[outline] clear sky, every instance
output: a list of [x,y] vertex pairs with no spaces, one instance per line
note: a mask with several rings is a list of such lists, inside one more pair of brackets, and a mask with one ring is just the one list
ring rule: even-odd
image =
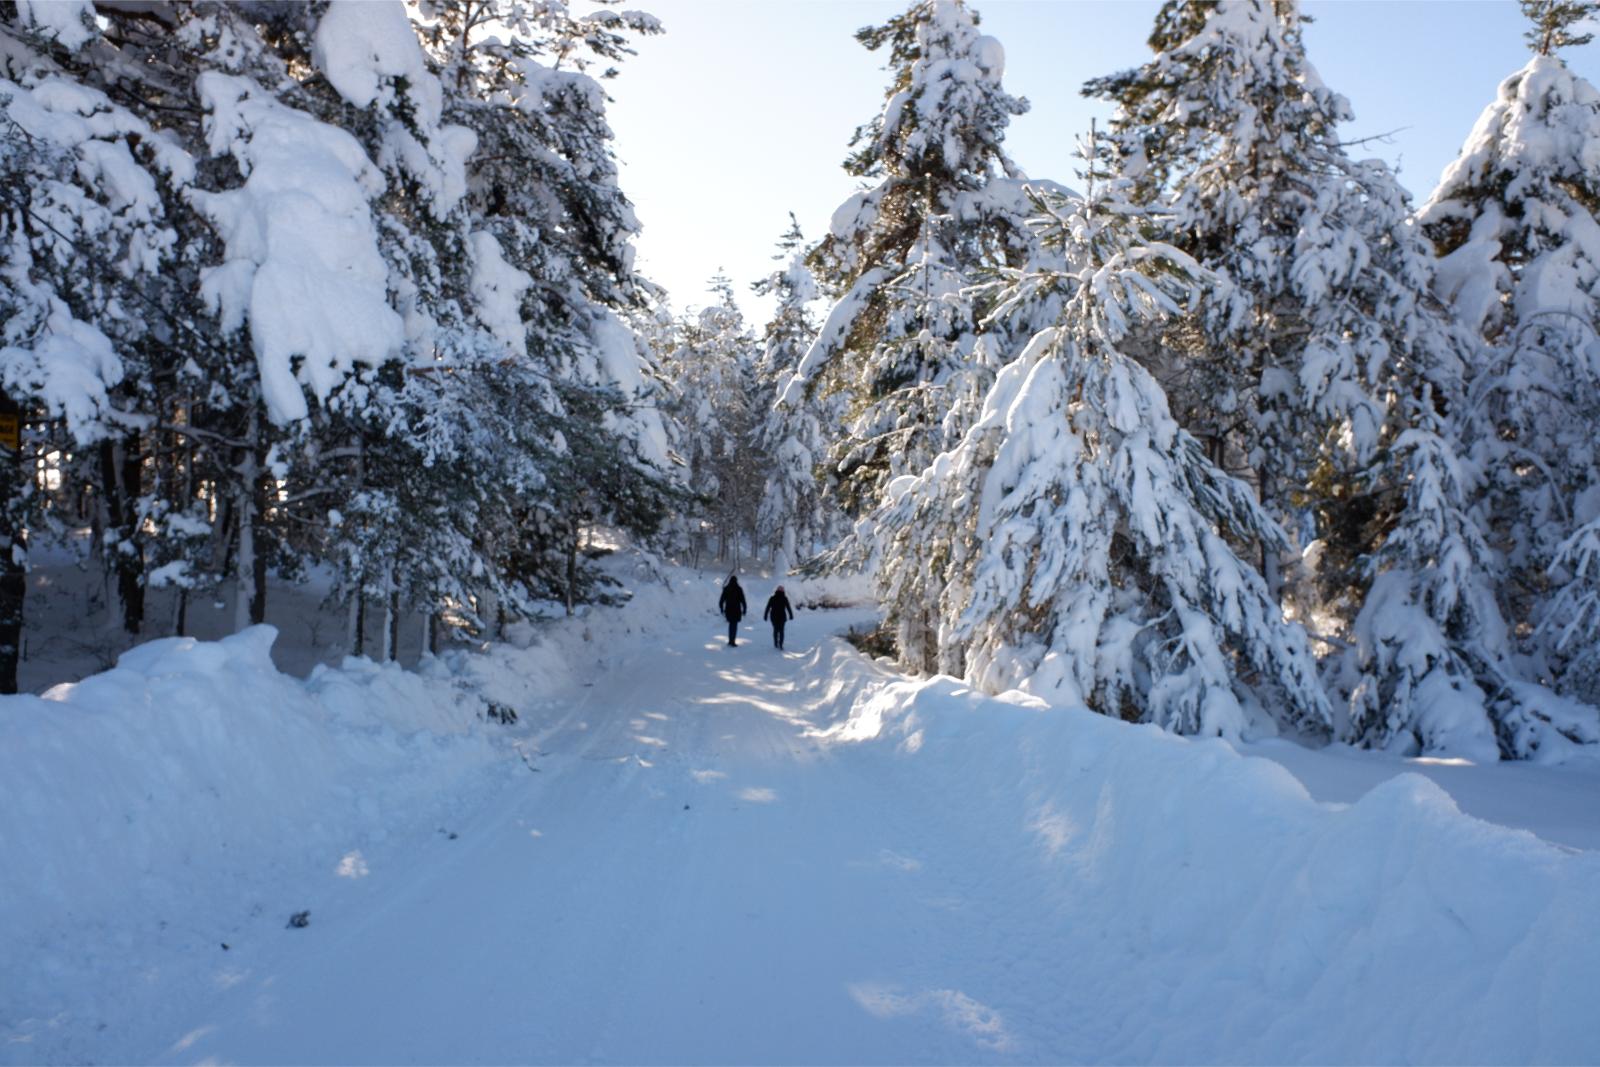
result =
[[[748,292],[748,284],[771,269],[773,249],[793,210],[810,240],[823,234],[833,211],[857,185],[841,168],[852,131],[878,113],[887,83],[883,54],[869,52],[852,38],[856,28],[881,23],[908,5],[880,0],[635,0],[665,23],[666,34],[643,41],[609,86],[623,189],[636,206],[645,229],[638,243],[640,268],[670,290],[676,310],[704,306],[706,281],[720,266],[732,277],[748,315],[760,320],[768,306]],[[1346,133],[1350,140],[1393,132],[1391,138],[1351,149],[1398,165],[1401,182],[1418,198],[1425,198],[1503,79],[1526,63],[1525,23],[1515,0],[1310,0],[1304,10],[1315,19],[1305,33],[1309,55],[1327,85],[1350,99],[1357,118]],[[1029,174],[1078,186],[1075,140],[1110,109],[1078,94],[1085,79],[1138,65],[1149,55],[1146,41],[1158,3],[1153,0],[972,0],[986,32],[998,38],[1007,52],[1006,88],[1030,100],[1033,110],[1013,121],[1006,143],[1012,158]],[[1600,82],[1599,42],[1568,52],[1566,61],[1592,81]]]

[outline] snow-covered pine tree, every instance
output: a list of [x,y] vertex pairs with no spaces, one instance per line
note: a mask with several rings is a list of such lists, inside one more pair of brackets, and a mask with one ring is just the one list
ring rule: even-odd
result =
[[467,606],[480,594],[518,606],[527,599],[523,585],[510,575],[504,550],[520,524],[509,503],[547,490],[551,430],[537,418],[550,386],[531,372],[516,304],[529,279],[507,264],[499,244],[475,221],[466,176],[479,141],[446,87],[461,87],[462,78],[442,82],[432,70],[413,23],[402,8],[333,6],[317,23],[310,55],[339,95],[354,132],[386,178],[375,208],[395,305],[407,327],[403,350],[391,365],[362,371],[313,420],[317,438],[303,450],[322,470],[321,505],[330,522],[327,551],[336,563],[336,595],[350,602],[353,647],[364,651],[367,600],[381,604],[378,654],[393,655],[402,612],[415,610],[430,618],[446,603]]
[[[263,71],[208,60],[193,86],[206,112],[203,130],[217,179],[191,198],[216,231],[219,247],[202,275],[201,290],[225,337],[245,342],[253,359],[215,370],[207,377],[226,382],[224,419],[235,444],[231,495],[236,626],[262,621],[268,569],[281,571],[322,548],[314,531],[350,488],[347,470],[359,424],[386,421],[374,377],[398,374],[414,344],[418,317],[405,306],[405,276],[392,268],[394,248],[417,241],[393,206],[402,189],[424,200],[424,172],[452,169],[438,161],[441,154],[459,155],[471,146],[447,139],[440,127],[440,92],[403,8],[390,4],[359,6],[336,1],[323,7],[293,7],[264,14],[253,26],[265,51]],[[202,22],[197,47],[211,43]]]
[[[1407,419],[1371,476],[1383,495],[1394,498],[1391,513],[1380,520],[1378,547],[1366,560],[1368,588],[1352,630],[1354,643],[1330,674],[1349,714],[1338,735],[1354,743],[1401,752],[1456,756],[1480,760],[1561,757],[1574,745],[1600,742],[1600,712],[1525,679],[1494,594],[1497,559],[1471,510],[1472,470],[1453,443],[1462,436],[1447,414],[1469,412],[1460,394],[1436,398],[1434,384],[1406,374],[1403,366],[1393,379],[1411,386],[1402,400]],[[1580,574],[1588,574],[1581,533],[1563,548]],[[1583,599],[1580,591],[1571,606],[1581,617]]]
[[[328,559],[361,583],[363,571],[381,573],[391,615],[399,592],[419,603],[467,598],[475,587],[573,590],[578,527],[585,521],[656,525],[665,512],[664,449],[637,344],[618,317],[642,287],[631,269],[632,211],[616,189],[600,90],[584,73],[542,67],[610,63],[627,51],[627,33],[659,28],[639,13],[569,16],[563,3],[459,5],[472,18],[508,18],[537,41],[478,33],[478,41],[514,68],[502,84],[453,66],[447,94],[401,5],[119,5],[102,11],[74,2],[8,6],[0,14],[0,55],[8,124],[41,117],[59,146],[21,154],[7,137],[7,194],[33,188],[72,194],[43,207],[65,233],[42,242],[26,211],[8,215],[12,270],[6,274],[8,380],[52,433],[30,439],[84,457],[66,468],[75,493],[91,485],[120,594],[136,594],[145,580],[196,589],[232,572],[239,625],[261,619],[268,566],[288,575],[303,559]],[[58,239],[79,261],[47,278],[42,244]],[[516,148],[493,159],[472,151],[488,132]],[[80,355],[57,359],[56,327]],[[135,595],[124,595],[128,625],[136,625]]]
[[1580,530],[1600,516],[1600,447],[1593,430],[1600,420],[1600,162],[1600,91],[1570,70],[1555,50],[1588,39],[1575,29],[1598,5],[1541,1],[1523,4],[1534,24],[1527,37],[1537,55],[1502,84],[1418,217],[1442,256],[1436,287],[1482,340],[1469,399],[1471,456],[1486,478],[1477,495],[1494,546],[1506,561],[1499,593],[1506,617],[1518,621],[1516,646],[1531,658],[1534,673],[1591,700],[1600,695],[1580,680],[1588,675],[1575,658],[1581,648],[1565,612],[1583,595],[1566,584],[1586,582],[1570,546]]
[[[1171,204],[1171,240],[1234,283],[1208,300],[1198,323],[1140,338],[1134,350],[1172,386],[1182,421],[1204,435],[1212,452],[1248,470],[1269,510],[1305,540],[1313,587],[1289,598],[1302,615],[1355,641],[1355,653],[1333,659],[1337,694],[1350,705],[1340,734],[1361,743],[1492,753],[1524,755],[1564,712],[1549,712],[1551,696],[1520,680],[1503,640],[1505,628],[1491,597],[1493,560],[1471,515],[1474,466],[1458,459],[1458,441],[1472,437],[1463,420],[1471,344],[1430,294],[1434,261],[1410,224],[1406,197],[1382,162],[1350,160],[1333,127],[1350,116],[1347,104],[1322,86],[1304,55],[1297,7],[1285,1],[1225,0],[1212,4],[1168,4],[1158,16],[1151,64],[1088,87],[1120,102],[1106,156],[1111,170],[1135,180],[1142,194]],[[1278,590],[1277,552],[1263,551],[1263,572]]]
[[[309,51],[324,14],[331,23],[350,10],[336,4],[325,7],[133,6],[109,9],[88,22],[90,42],[65,60],[89,84],[146,124],[128,143],[186,155],[183,179],[154,185],[169,224],[164,267],[119,296],[139,328],[129,334],[109,312],[97,320],[110,331],[129,370],[117,398],[138,413],[132,431],[103,446],[93,478],[130,630],[136,626],[135,599],[142,555],[160,564],[149,579],[190,588],[228,568],[235,574],[237,625],[261,620],[268,562],[283,569],[308,549],[303,538],[287,534],[293,505],[316,472],[303,471],[296,455],[314,413],[318,418],[361,365],[374,367],[397,352],[398,318],[387,306],[386,277],[371,234],[370,199],[382,182],[354,139],[321,118],[344,119],[343,102],[315,76],[301,84],[289,71],[315,69]],[[90,253],[88,275],[109,291],[120,273]],[[218,536],[197,536],[208,519]]]
[[[856,131],[845,170],[874,184],[842,205],[809,262],[833,306],[790,387],[847,398],[849,424],[832,443],[833,492],[848,512],[858,517],[878,505],[882,487],[894,476],[918,471],[948,444],[943,430],[947,395],[971,368],[981,314],[964,292],[988,269],[1025,260],[1029,237],[1015,209],[1015,181],[1022,175],[1000,147],[1007,123],[1028,106],[1002,89],[1004,53],[997,40],[979,33],[977,15],[960,0],[918,0],[905,13],[856,35],[867,48],[887,47],[892,78],[881,113]],[[1009,183],[1005,195],[996,195],[993,187]]]
[[1568,578],[1556,592],[1548,618],[1549,640],[1563,667],[1562,680],[1564,689],[1588,704],[1600,706],[1600,516],[1581,526],[1559,547],[1554,563]]
[[[4,573],[0,580],[7,590],[0,633],[21,627],[25,529],[43,518],[29,480],[20,478],[18,466],[46,453],[72,457],[61,468],[74,489],[96,487],[96,551],[106,566],[108,604],[115,624],[137,634],[142,622],[148,510],[144,496],[145,430],[181,359],[177,351],[197,341],[180,309],[182,192],[194,178],[195,160],[176,140],[160,135],[137,109],[142,98],[126,89],[109,96],[118,55],[84,4],[17,6],[0,16],[0,334],[0,388],[14,405],[9,412],[32,425],[23,450],[4,449]],[[0,635],[0,688],[15,684],[14,638]]]
[[1037,334],[1019,357],[1001,371],[975,427],[919,477],[895,483],[882,525],[895,553],[922,552],[922,567],[885,569],[884,599],[892,613],[908,602],[929,605],[926,589],[904,594],[905,582],[950,579],[937,604],[937,639],[936,663],[991,691],[1022,685],[1058,701],[1080,701],[1103,713],[1155,723],[1179,732],[1238,737],[1266,727],[1262,715],[1303,733],[1326,736],[1330,711],[1302,630],[1286,621],[1259,574],[1229,546],[1229,537],[1283,540],[1247,485],[1220,470],[1171,416],[1160,386],[1148,371],[1118,348],[1131,329],[1150,319],[1193,311],[1199,286],[1214,281],[1187,254],[1137,237],[1144,214],[1102,186],[1088,203],[1055,198],[1038,227],[1074,269],[1024,274],[1007,303],[1026,316],[1040,300],[1064,302],[1060,323]]
[[467,205],[473,219],[473,247],[494,251],[475,268],[471,305],[509,352],[497,377],[504,387],[497,399],[520,443],[537,461],[545,487],[535,491],[516,474],[520,502],[514,510],[515,569],[542,585],[561,588],[568,602],[593,580],[577,556],[579,537],[593,524],[611,524],[645,535],[660,525],[675,494],[667,472],[666,435],[645,353],[624,321],[643,307],[650,287],[634,272],[632,238],[640,226],[618,184],[601,80],[613,76],[635,37],[661,31],[653,16],[606,6],[579,16],[562,0],[431,0],[421,6],[423,38],[446,86],[445,116],[475,133],[479,146],[466,165]]
[[[1130,347],[1166,384],[1178,418],[1225,465],[1249,475],[1266,507],[1296,536],[1316,512],[1348,527],[1359,504],[1349,485],[1380,445],[1386,399],[1374,385],[1381,368],[1426,327],[1416,316],[1428,280],[1425,255],[1411,231],[1404,194],[1382,163],[1350,159],[1335,128],[1351,116],[1346,100],[1324,87],[1305,55],[1298,7],[1290,0],[1219,0],[1163,5],[1150,40],[1156,57],[1136,70],[1090,82],[1084,91],[1112,100],[1118,108],[1101,152],[1108,171],[1134,180],[1140,200],[1170,205],[1169,240],[1234,283],[1207,302],[1198,320],[1183,320],[1156,337],[1130,338]],[[1277,552],[1263,550],[1263,572],[1277,596],[1285,585]],[[1349,574],[1324,574],[1337,598]]]
[[809,308],[819,295],[805,259],[809,250],[797,219],[791,214],[791,227],[780,239],[774,257],[779,269],[751,285],[756,294],[775,298],[776,307],[764,330],[757,366],[758,387],[768,404],[758,431],[759,449],[769,469],[757,519],[758,536],[773,551],[774,573],[781,573],[818,551],[837,522],[837,514],[825,498],[818,475],[826,450],[825,425],[837,425],[837,412],[818,406],[817,398],[797,388],[788,402],[780,402],[779,390],[791,378],[815,338],[817,327]]
[[1494,570],[1492,554],[1466,507],[1471,481],[1453,447],[1454,434],[1444,423],[1431,390],[1425,386],[1409,404],[1409,423],[1389,448],[1389,482],[1396,499],[1394,520],[1368,564],[1371,579],[1351,630],[1354,643],[1341,660],[1347,674],[1334,673],[1335,688],[1349,710],[1338,736],[1352,743],[1410,754],[1418,752],[1493,761],[1499,754],[1485,689],[1499,690],[1507,638],[1488,577]]

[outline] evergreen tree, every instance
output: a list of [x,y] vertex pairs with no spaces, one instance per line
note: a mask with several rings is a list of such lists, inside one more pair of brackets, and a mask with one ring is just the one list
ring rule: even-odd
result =
[[959,0],[921,0],[883,26],[862,29],[857,39],[872,50],[887,46],[892,80],[881,113],[856,131],[846,171],[876,184],[851,198],[835,214],[831,228],[810,259],[820,283],[835,304],[795,376],[811,392],[846,397],[849,424],[830,449],[836,495],[848,512],[859,517],[877,505],[882,487],[895,475],[916,472],[948,444],[943,426],[948,396],[973,365],[980,312],[964,292],[986,269],[1022,262],[1031,243],[1015,208],[1018,171],[1001,147],[1006,124],[1027,105],[1002,89],[1003,49],[977,29],[977,16]]
[[1493,572],[1492,554],[1465,507],[1470,482],[1452,445],[1453,433],[1445,427],[1426,388],[1412,411],[1411,427],[1401,433],[1390,451],[1390,484],[1397,499],[1395,518],[1370,561],[1366,594],[1351,629],[1355,647],[1344,656],[1345,678],[1335,673],[1335,685],[1348,709],[1348,722],[1339,736],[1367,747],[1493,760],[1499,753],[1488,709],[1489,695],[1479,681],[1491,686],[1505,655],[1505,632],[1487,576]]
[[1120,104],[1103,157],[1109,169],[1135,182],[1141,196],[1168,205],[1170,240],[1233,284],[1212,290],[1199,318],[1137,337],[1130,346],[1172,389],[1181,422],[1206,440],[1211,455],[1247,471],[1267,509],[1304,541],[1311,585],[1287,591],[1277,550],[1263,544],[1262,571],[1276,594],[1355,649],[1328,661],[1342,707],[1339,734],[1359,743],[1487,754],[1526,755],[1547,701],[1513,664],[1495,598],[1496,565],[1473,511],[1478,467],[1462,461],[1459,442],[1475,436],[1465,419],[1473,346],[1430,292],[1435,262],[1411,225],[1405,195],[1381,162],[1350,160],[1334,131],[1349,115],[1348,104],[1321,85],[1305,56],[1294,3],[1223,0],[1212,4],[1167,4],[1157,18],[1151,64],[1088,86]]
[[1543,56],[1551,56],[1563,48],[1583,46],[1593,40],[1593,34],[1578,32],[1576,28],[1586,23],[1592,24],[1600,7],[1594,0],[1519,0],[1523,12],[1534,24],[1524,35],[1534,53]]
[[1473,418],[1467,434],[1474,465],[1486,475],[1475,496],[1505,567],[1498,590],[1506,617],[1533,623],[1517,632],[1518,649],[1531,657],[1533,672],[1570,692],[1584,688],[1577,675],[1570,677],[1575,649],[1564,610],[1576,601],[1562,591],[1570,581],[1583,582],[1564,546],[1600,514],[1600,449],[1592,433],[1600,415],[1600,166],[1592,147],[1600,138],[1600,91],[1570,71],[1553,49],[1572,42],[1572,23],[1594,10],[1594,4],[1525,3],[1536,24],[1528,40],[1541,53],[1505,81],[1419,216],[1442,257],[1436,287],[1481,340],[1467,409]]
[[422,36],[446,86],[445,116],[476,134],[477,149],[467,160],[465,178],[475,246],[493,250],[474,285],[479,313],[505,347],[493,405],[504,413],[526,453],[512,482],[521,494],[505,543],[516,543],[517,568],[537,585],[562,589],[569,603],[595,576],[581,573],[577,550],[581,530],[603,522],[646,536],[659,526],[676,497],[667,470],[666,436],[649,367],[625,320],[645,306],[649,288],[633,270],[632,238],[639,227],[631,205],[619,188],[601,80],[612,77],[635,36],[661,32],[653,16],[606,7],[579,17],[562,0],[432,0],[423,6]]
[[[1022,685],[1060,701],[1082,702],[1103,713],[1158,723],[1174,731],[1239,737],[1252,729],[1252,711],[1263,708],[1290,728],[1325,736],[1332,722],[1302,630],[1285,621],[1258,574],[1229,548],[1229,535],[1282,541],[1248,487],[1215,467],[1197,441],[1177,425],[1153,376],[1119,349],[1120,342],[1143,322],[1192,310],[1199,285],[1213,280],[1191,258],[1170,246],[1145,244],[1137,237],[1139,211],[1102,191],[1103,201],[1051,203],[1043,233],[1077,269],[1026,274],[1007,303],[1025,316],[1041,301],[1060,302],[1060,323],[1042,331],[1000,373],[976,425],[920,477],[897,483],[883,525],[900,565],[882,569],[882,591],[892,625],[904,632],[909,611],[938,617],[912,620],[911,634],[934,634],[936,649],[902,645],[902,658],[946,671],[961,667],[971,682],[991,691]],[[935,601],[928,596],[943,576],[946,584]]]
[[758,295],[775,297],[777,305],[765,329],[757,367],[758,387],[763,398],[772,398],[759,428],[758,441],[762,460],[770,466],[756,524],[761,538],[773,551],[775,573],[784,573],[797,562],[816,553],[833,525],[833,512],[823,496],[818,473],[825,451],[824,426],[830,423],[829,413],[797,387],[789,397],[778,394],[794,373],[818,332],[808,307],[819,295],[805,260],[808,250],[800,225],[791,212],[791,226],[779,241],[775,258],[780,268],[751,286]]
[[[1138,199],[1169,205],[1171,242],[1233,283],[1213,291],[1199,318],[1130,343],[1168,386],[1180,420],[1223,463],[1249,475],[1265,506],[1297,534],[1313,501],[1325,516],[1360,505],[1350,488],[1380,444],[1387,416],[1381,371],[1432,327],[1419,315],[1428,280],[1426,256],[1410,230],[1405,195],[1381,163],[1351,161],[1337,137],[1336,125],[1351,118],[1347,102],[1323,86],[1305,55],[1297,6],[1287,0],[1223,0],[1164,5],[1149,43],[1157,55],[1139,69],[1091,82],[1085,90],[1119,105],[1102,152],[1107,168],[1136,182]],[[1263,546],[1262,571],[1277,596],[1285,585],[1278,553]],[[1338,597],[1348,578],[1329,562],[1327,596]],[[1359,519],[1345,514],[1332,520],[1350,525]]]
[[143,495],[141,428],[176,368],[175,343],[186,325],[173,308],[173,278],[182,276],[181,195],[194,178],[195,159],[178,144],[158,134],[144,117],[107,93],[105,71],[117,58],[82,4],[49,8],[22,7],[0,18],[0,317],[0,387],[7,413],[35,429],[5,449],[0,587],[0,690],[14,691],[17,641],[21,630],[28,527],[41,522],[40,499],[20,469],[34,455],[67,454],[69,477],[99,484],[96,551],[106,567],[108,600],[116,624],[136,635],[142,623],[146,528]]
[[[1563,688],[1576,698],[1592,706],[1600,706],[1600,516],[1577,529],[1558,549],[1554,563],[1568,578],[1556,592],[1544,634],[1561,663]],[[1577,738],[1586,741],[1600,741],[1600,730],[1594,729],[1595,719],[1589,718],[1588,725]]]
[[[654,18],[637,13],[572,16],[565,4],[443,0],[422,6],[419,30],[441,87],[411,99],[431,82],[389,58],[379,70],[375,97],[364,79],[340,89],[370,110],[399,105],[374,126],[374,155],[393,173],[388,252],[416,352],[398,385],[374,382],[382,423],[366,423],[363,491],[368,501],[412,501],[368,510],[368,523],[400,523],[407,535],[375,537],[399,557],[366,554],[366,570],[348,571],[392,600],[398,588],[414,603],[479,603],[481,624],[491,631],[508,607],[526,611],[533,600],[563,600],[568,608],[600,594],[596,575],[578,553],[586,530],[607,523],[647,536],[659,526],[674,495],[664,472],[665,439],[639,346],[623,320],[641,304],[647,287],[632,271],[631,238],[639,226],[617,184],[601,85],[586,71],[629,55],[629,34],[658,32]],[[409,468],[404,484],[387,479]]]
[[[5,138],[3,382],[37,426],[29,447],[72,452],[64,476],[98,503],[98,539],[124,626],[138,630],[145,585],[176,584],[180,630],[188,593],[232,577],[238,626],[262,619],[268,570],[290,578],[308,561],[333,562],[356,615],[370,592],[383,599],[389,653],[401,608],[495,599],[593,595],[594,583],[575,558],[582,530],[604,522],[648,534],[673,498],[648,366],[625,321],[649,291],[631,270],[632,211],[616,187],[601,89],[583,70],[624,56],[631,35],[660,29],[650,16],[610,10],[573,17],[562,3],[434,3],[424,34],[440,51],[430,56],[401,4],[312,4],[6,5],[0,12],[0,122],[22,134]],[[7,496],[18,542],[32,505],[22,482]],[[445,48],[437,27],[461,31]]]

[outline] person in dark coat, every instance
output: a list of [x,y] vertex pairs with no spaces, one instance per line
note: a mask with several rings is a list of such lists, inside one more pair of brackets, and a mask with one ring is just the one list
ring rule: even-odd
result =
[[792,608],[782,586],[779,585],[766,604],[763,615],[763,619],[770,619],[773,628],[774,646],[781,651],[784,646],[784,633],[786,622],[794,617]]
[[735,575],[730,574],[719,599],[719,609],[730,625],[728,643],[730,647],[736,646],[736,635],[738,623],[748,611],[747,602],[743,591],[739,584]]

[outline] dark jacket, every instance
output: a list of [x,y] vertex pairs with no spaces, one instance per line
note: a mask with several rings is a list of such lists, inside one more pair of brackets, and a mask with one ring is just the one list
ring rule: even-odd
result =
[[736,580],[730,579],[723,589],[719,602],[719,609],[724,617],[731,622],[735,622],[742,618],[748,611],[747,602],[742,588],[737,584]]
[[763,613],[763,619],[770,619],[777,625],[781,626],[789,619],[795,616],[786,594],[781,591],[777,591],[772,594],[767,603]]

